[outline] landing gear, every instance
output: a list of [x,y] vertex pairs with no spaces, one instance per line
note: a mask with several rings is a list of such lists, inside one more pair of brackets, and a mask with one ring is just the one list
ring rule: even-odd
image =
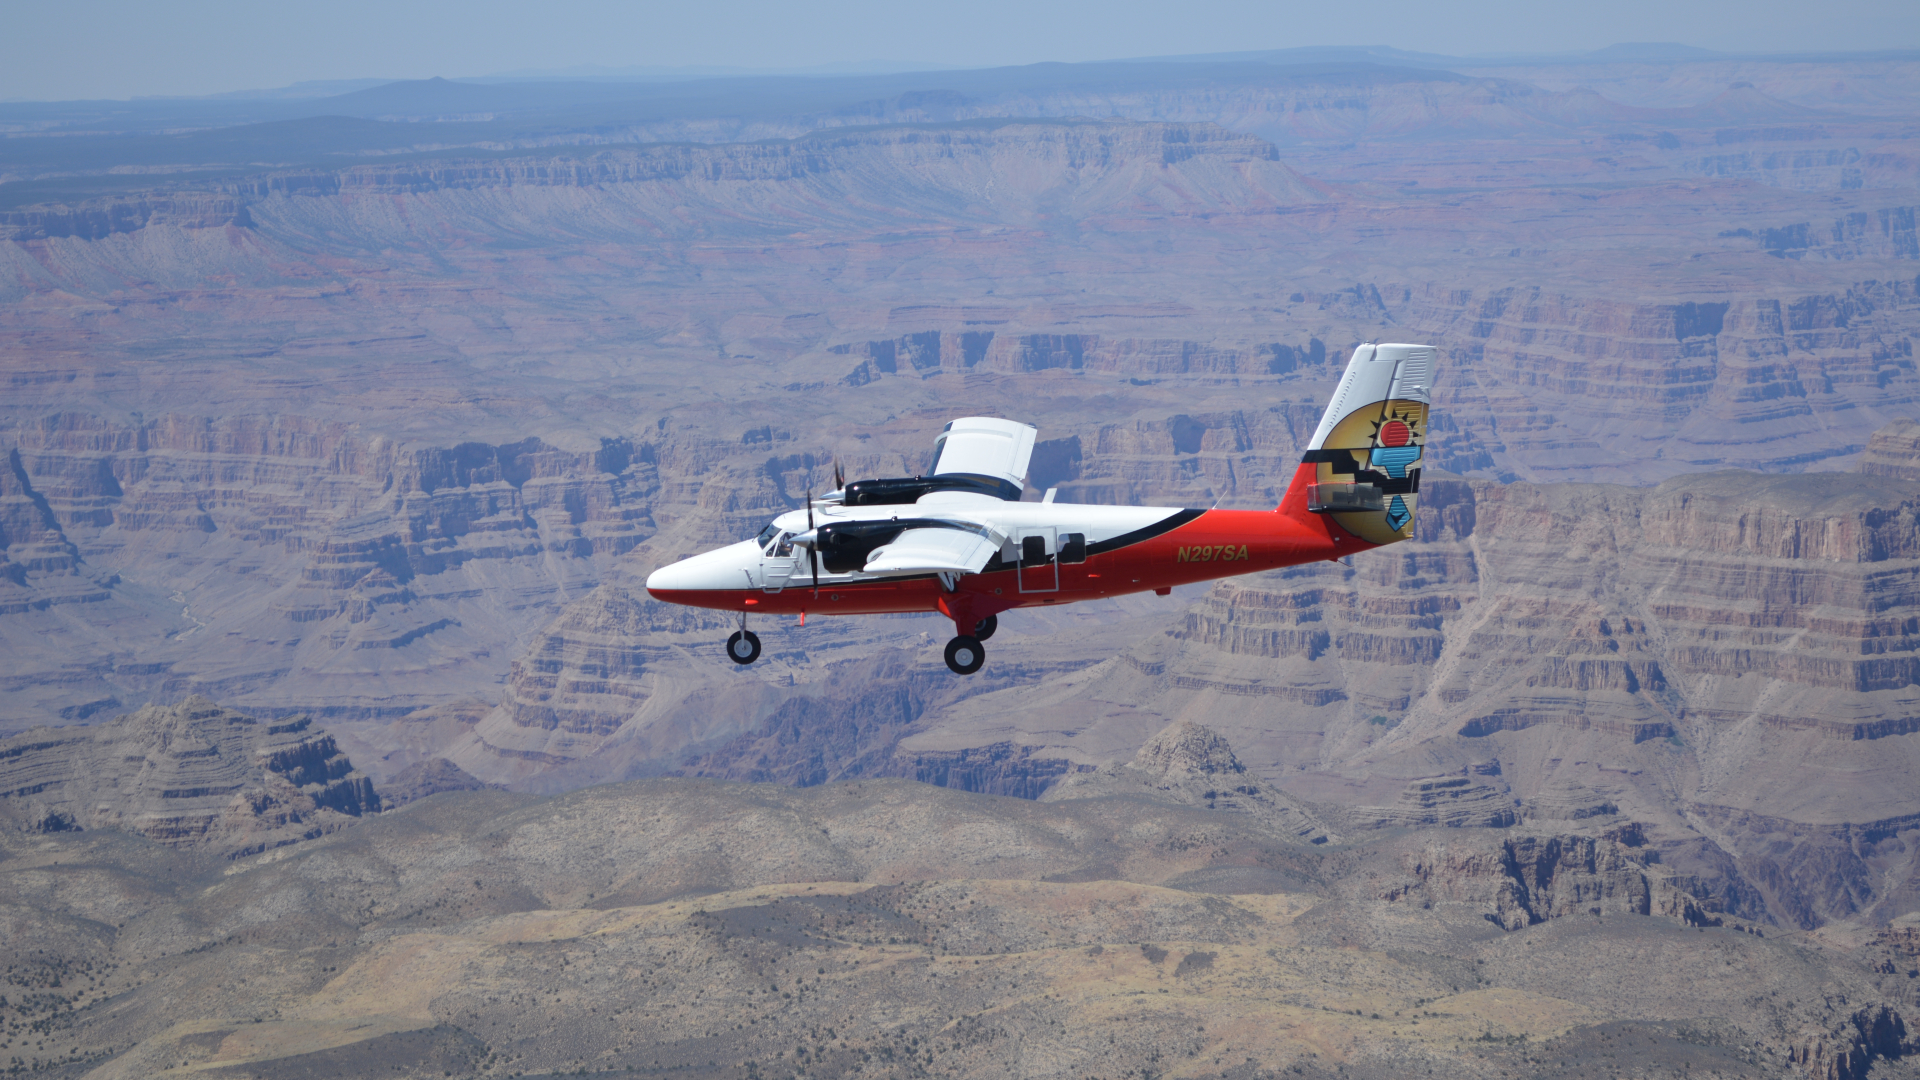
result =
[[945,649],[945,660],[950,669],[958,674],[967,675],[978,671],[983,664],[985,656],[984,648],[976,637],[960,635],[950,640]]
[[740,630],[731,635],[727,641],[726,646],[729,658],[738,665],[749,665],[755,662],[761,654],[761,643],[758,637],[750,631]]
[[972,636],[978,641],[983,642],[991,638],[997,629],[997,615],[989,615],[977,623]]

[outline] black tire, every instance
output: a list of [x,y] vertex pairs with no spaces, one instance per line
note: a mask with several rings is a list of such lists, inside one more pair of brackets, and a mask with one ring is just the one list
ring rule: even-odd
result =
[[728,658],[738,665],[750,665],[760,657],[762,648],[759,638],[750,631],[736,631],[726,642]]
[[991,638],[997,629],[997,615],[989,615],[977,623],[972,636],[978,641],[983,642]]
[[984,663],[985,655],[984,648],[978,639],[970,636],[960,635],[950,640],[945,651],[946,664],[957,674],[968,675],[978,671]]

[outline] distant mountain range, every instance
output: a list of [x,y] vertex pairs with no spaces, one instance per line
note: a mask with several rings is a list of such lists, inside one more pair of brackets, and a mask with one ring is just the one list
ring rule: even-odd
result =
[[[1798,74],[1773,80],[1714,54],[1679,45],[1626,45],[1579,56],[1536,60],[1548,69],[1508,66],[1523,60],[1476,61],[1384,48],[1316,48],[1088,63],[857,75],[763,75],[657,81],[432,78],[371,84],[309,84],[309,89],[344,89],[323,97],[288,91],[212,98],[0,104],[0,209],[162,188],[200,190],[264,168],[339,166],[369,159],[444,158],[552,147],[759,141],[860,126],[965,122],[1001,118],[1085,118],[1211,122],[1283,145],[1338,145],[1352,140],[1505,136],[1523,129],[1546,136],[1646,140],[1672,130],[1801,121],[1838,111],[1884,112],[1886,102],[1848,90],[1845,77],[1807,76],[1806,65],[1772,65]],[[1550,89],[1546,73],[1582,72],[1568,89]],[[1873,60],[1899,78],[1912,79],[1911,64]],[[1603,95],[1580,80],[1605,73],[1610,81]]]

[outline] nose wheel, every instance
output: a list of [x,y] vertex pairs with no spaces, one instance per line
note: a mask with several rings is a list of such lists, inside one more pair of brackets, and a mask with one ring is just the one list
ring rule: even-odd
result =
[[758,637],[750,631],[740,630],[731,635],[727,641],[726,646],[729,658],[738,665],[749,665],[756,661],[761,654],[761,643]]
[[945,649],[945,660],[950,669],[958,674],[967,675],[977,672],[984,663],[985,653],[980,640],[972,636],[960,635],[950,640]]

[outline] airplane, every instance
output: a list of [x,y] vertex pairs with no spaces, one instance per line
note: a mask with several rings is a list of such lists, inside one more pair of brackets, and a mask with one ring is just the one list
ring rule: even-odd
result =
[[1033,426],[1001,418],[963,417],[948,424],[935,442],[935,464],[927,476],[855,480],[776,517],[755,537],[659,568],[645,582],[649,594],[665,602],[740,612],[740,627],[725,643],[734,663],[748,666],[761,656],[761,640],[747,628],[747,614],[816,616],[937,612],[955,623],[944,657],[951,671],[965,676],[980,670],[1000,612],[1150,591],[1165,596],[1177,585],[1324,560],[1330,561],[1412,537],[1436,350],[1423,344],[1369,344],[1357,346],[1280,504],[1273,510],[1191,509],[1059,503],[1052,488],[1037,502],[1021,502],[1037,431]]

